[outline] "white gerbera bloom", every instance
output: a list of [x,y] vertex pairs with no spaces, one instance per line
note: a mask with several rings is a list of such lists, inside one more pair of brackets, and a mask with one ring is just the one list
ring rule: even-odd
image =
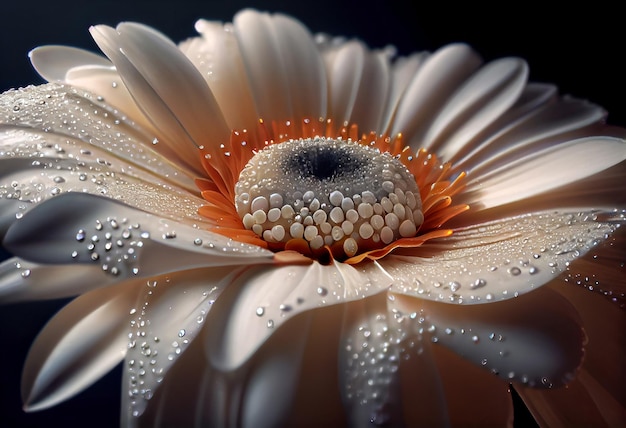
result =
[[176,45],[153,29],[134,23],[92,27],[93,38],[109,59],[73,48],[48,45],[31,52],[33,65],[49,84],[5,92],[0,98],[0,224],[4,246],[14,256],[0,265],[0,295],[5,302],[78,296],[50,321],[31,348],[22,379],[25,408],[35,412],[73,397],[124,360],[122,425],[266,426],[307,424],[506,425],[512,421],[511,383],[541,424],[624,423],[624,390],[620,380],[624,317],[623,241],[618,230],[625,218],[626,131],[604,125],[605,111],[591,103],[559,96],[554,85],[527,83],[528,67],[520,58],[505,58],[485,64],[471,48],[461,43],[396,59],[388,50],[371,50],[358,41],[316,37],[291,17],[240,11],[231,24],[198,21],[199,36]]

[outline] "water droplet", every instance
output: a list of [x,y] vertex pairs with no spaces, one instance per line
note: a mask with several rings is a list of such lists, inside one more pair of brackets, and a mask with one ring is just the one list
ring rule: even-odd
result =
[[514,276],[517,276],[521,274],[521,272],[520,268],[516,267],[511,267],[508,271],[508,273]]
[[262,307],[258,307],[256,310],[256,315],[259,316],[259,317],[264,315],[265,313],[265,309]]
[[317,290],[316,289],[318,295],[322,296],[326,296],[328,294],[328,290],[326,288],[322,287],[318,287]]
[[186,332],[184,329],[180,329],[182,330],[179,330],[178,335],[178,337],[182,337],[181,338],[185,336]]

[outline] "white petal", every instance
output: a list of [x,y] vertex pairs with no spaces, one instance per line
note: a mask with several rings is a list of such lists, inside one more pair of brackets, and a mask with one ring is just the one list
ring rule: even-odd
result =
[[127,171],[129,166],[133,166],[133,171],[144,169],[152,172],[164,181],[170,181],[184,188],[196,190],[194,182],[185,172],[182,165],[173,165],[171,160],[155,151],[154,136],[138,127],[109,105],[99,100],[96,96],[78,89],[52,84],[8,91],[0,96],[0,157],[34,157],[40,155],[63,158],[73,156],[81,160],[88,157],[90,150],[108,152],[107,160],[115,165],[119,162],[112,157],[119,157]]
[[82,49],[72,47],[55,45],[37,47],[29,53],[29,57],[34,68],[41,76],[49,82],[65,82],[67,72],[72,68],[87,65],[105,67],[111,67],[111,63],[104,57]]
[[197,212],[199,207],[205,204],[204,200],[144,170],[126,162],[96,147],[88,148],[76,141],[59,135],[0,126],[0,143],[6,151],[4,155],[0,154],[0,164],[2,183],[0,187],[0,209],[8,224],[20,217],[33,206],[60,194],[70,192],[88,193],[123,201],[137,208],[183,222],[200,224],[206,222]]
[[257,114],[243,63],[242,55],[231,27],[226,27],[222,23],[199,20],[195,26],[201,37],[192,38],[179,44],[181,51],[191,60],[207,82],[219,106],[230,129],[254,129],[259,118]]
[[268,337],[286,321],[304,311],[323,306],[347,302],[382,292],[390,285],[391,279],[374,263],[358,268],[339,263],[323,266],[316,262],[308,266],[260,267],[243,272],[228,287],[216,304],[219,305],[210,313],[212,327],[206,331],[207,351],[213,364],[220,369],[229,370],[237,367],[247,360]]
[[517,159],[470,181],[464,191],[463,201],[478,208],[489,208],[522,200],[577,181],[602,171],[625,160],[626,156],[626,141],[617,138],[607,137],[589,137],[570,141],[556,146],[552,146]]
[[546,287],[513,300],[481,306],[462,306],[426,301],[408,303],[412,308],[421,306],[417,313],[417,324],[423,329],[425,337],[440,345],[448,347],[461,356],[508,381],[516,381],[535,387],[549,388],[563,385],[572,380],[583,358],[585,337],[576,313],[566,300]]
[[430,150],[437,151],[445,158],[449,158],[468,143],[502,114],[517,100],[525,86],[529,68],[523,60],[516,58],[504,58],[487,64],[474,74],[449,100],[435,120],[422,141],[418,142]]
[[[218,106],[205,81],[193,65],[172,42],[156,31],[138,24],[127,23],[118,25],[115,30],[105,26],[92,27],[91,31],[95,41],[116,67],[126,86],[140,107],[169,141],[168,143],[177,148],[189,164],[197,167],[198,171],[202,171],[199,164],[196,148],[202,146],[210,148],[229,140],[229,131]],[[172,85],[171,81],[176,81],[177,85]]]
[[220,268],[180,272],[162,277],[150,278],[145,284],[135,307],[131,310],[130,333],[125,365],[124,381],[128,397],[128,410],[132,416],[140,416],[171,367],[194,339],[204,324],[205,319],[215,300],[229,282],[231,277],[235,272],[232,268]]
[[421,147],[425,135],[429,127],[448,99],[454,92],[481,64],[481,59],[469,46],[462,44],[452,44],[440,49],[424,60],[403,93],[397,106],[397,112],[390,135],[401,133],[406,136],[407,141],[418,141]]
[[329,104],[328,116],[333,118],[339,126],[350,120],[354,108],[360,85],[364,68],[367,50],[362,43],[355,41],[351,41],[341,45],[339,48],[327,51],[324,57],[326,65],[328,78]]
[[390,88],[384,115],[380,125],[379,132],[391,133],[391,124],[396,114],[398,106],[414,76],[429,56],[429,52],[419,52],[407,57],[401,57],[395,60],[391,65]]
[[414,251],[412,256],[390,255],[380,261],[381,265],[395,280],[392,291],[431,300],[466,304],[484,303],[512,298],[542,286],[567,268],[568,264],[588,251],[618,228],[619,224],[611,219],[601,220],[594,212],[570,213],[547,212],[530,214],[496,221],[456,230],[450,238],[441,239],[437,243],[431,242]]
[[100,266],[103,273],[120,277],[152,276],[157,274],[200,267],[272,263],[273,253],[258,247],[233,241],[223,236],[145,213],[107,199],[79,193],[68,193],[54,198],[36,207],[11,226],[6,235],[3,245],[15,255],[34,262],[65,264],[76,263]]
[[269,15],[250,10],[244,10],[236,15],[233,21],[235,33],[247,72],[249,84],[252,90],[258,114],[262,119],[279,121],[305,117],[316,119],[325,115],[326,95],[326,81],[321,58],[310,34],[299,22],[283,15]]
[[389,60],[387,52],[370,52],[365,55],[364,68],[362,74],[360,85],[352,113],[350,117],[350,122],[357,124],[362,132],[379,132],[384,111],[390,91],[391,81]]
[[284,325],[282,329],[273,336],[253,358],[242,399],[241,426],[251,428],[286,426],[285,420],[291,409],[294,399],[294,394],[300,380],[302,368],[301,364],[308,336],[311,313]]
[[352,303],[346,311],[339,350],[339,366],[342,398],[346,404],[346,409],[351,426],[364,426],[368,423],[397,425],[400,421],[393,419],[401,414],[400,408],[401,396],[398,375],[400,360],[402,356],[399,344],[402,338],[392,320],[388,320],[388,316],[385,296],[381,299],[369,299]]
[[42,265],[25,261],[17,258],[12,258],[0,263],[0,302],[6,303],[22,301],[63,298],[85,293],[93,289],[117,282],[113,276],[103,277],[98,273],[99,267],[87,265]]
[[121,284],[117,286],[99,289],[78,298],[69,304],[48,323],[31,348],[25,365],[22,383],[23,396],[26,409],[32,411],[50,407],[75,395],[93,383],[119,363],[124,356],[126,348],[129,311],[135,301],[137,289],[129,284]]
[[541,107],[509,124],[487,140],[472,149],[470,163],[461,161],[459,167],[469,170],[473,176],[479,176],[529,153],[535,152],[549,145],[586,136],[592,135],[600,130],[591,128],[591,125],[598,124],[606,117],[606,112],[600,107],[590,103],[575,99],[565,98]]

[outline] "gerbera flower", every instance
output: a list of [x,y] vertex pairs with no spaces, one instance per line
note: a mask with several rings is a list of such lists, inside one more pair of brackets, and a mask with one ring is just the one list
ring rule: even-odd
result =
[[24,369],[22,393],[27,411],[43,410],[77,394],[124,360],[122,425],[218,425],[342,424],[505,425],[512,421],[511,383],[541,424],[624,422],[623,364],[623,247],[618,228],[624,222],[625,132],[604,124],[605,111],[591,103],[559,96],[552,85],[527,83],[528,65],[516,57],[484,63],[469,46],[457,44],[396,59],[389,50],[371,50],[358,41],[312,36],[299,22],[285,16],[243,11],[229,24],[198,21],[199,36],[177,46],[155,30],[135,23],[92,27],[92,35],[108,59],[77,49],[55,46],[33,50],[32,63],[49,84],[6,92],[0,97],[1,147],[0,217],[5,247],[15,256],[1,265],[0,289],[5,302],[80,295],[50,321],[33,345]]

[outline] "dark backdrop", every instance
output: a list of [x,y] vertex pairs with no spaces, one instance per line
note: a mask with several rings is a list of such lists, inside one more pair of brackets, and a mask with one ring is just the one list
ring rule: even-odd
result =
[[[139,21],[156,27],[176,41],[193,35],[193,23],[200,17],[228,21],[237,10],[250,6],[264,10],[285,12],[296,16],[314,31],[360,38],[371,46],[395,45],[402,54],[424,49],[433,50],[448,42],[463,41],[474,46],[487,60],[512,55],[524,57],[530,63],[531,80],[557,83],[563,92],[601,104],[610,112],[609,123],[626,126],[624,67],[624,27],[617,10],[595,0],[588,9],[558,9],[544,1],[540,6],[510,2],[496,8],[471,5],[461,7],[441,1],[434,5],[393,0],[371,2],[338,0],[294,1],[228,1],[160,0],[127,2],[107,1],[12,1],[0,5],[0,90],[42,82],[31,68],[26,55],[29,50],[41,44],[64,44],[97,50],[87,31],[89,25],[102,23],[112,25],[123,20]],[[0,367],[4,367],[0,381],[0,427],[88,426],[93,427],[109,427],[118,425],[121,368],[117,369],[103,380],[78,397],[51,410],[27,415],[21,412],[19,394],[20,371],[29,346],[41,327],[65,302],[55,302],[0,306]],[[516,426],[526,426],[527,419],[521,418]],[[6,256],[0,251],[0,260]]]

